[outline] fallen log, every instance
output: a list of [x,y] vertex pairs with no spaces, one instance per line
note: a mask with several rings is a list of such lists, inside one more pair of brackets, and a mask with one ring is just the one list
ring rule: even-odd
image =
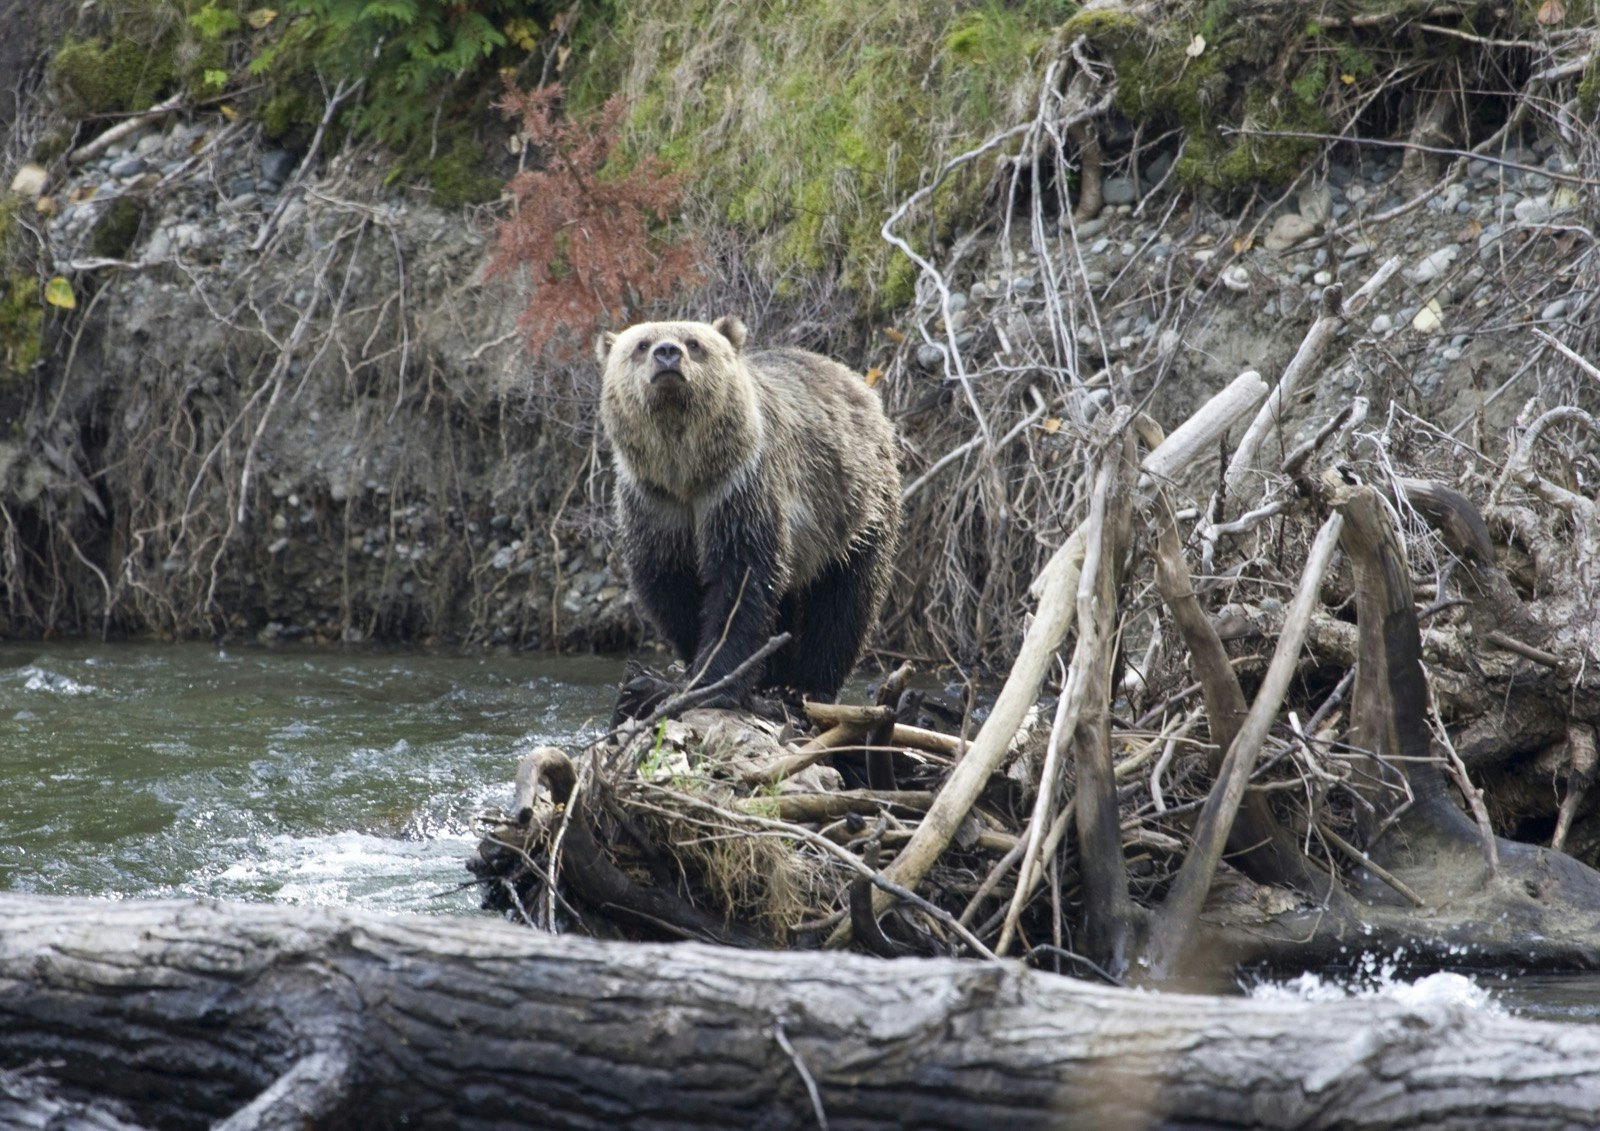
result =
[[1031,972],[1016,964],[734,951],[698,945],[630,945],[547,935],[489,919],[394,917],[357,911],[183,902],[106,902],[0,894],[0,1126],[35,1126],[50,1113],[79,1120],[70,1126],[362,1129],[406,1128],[889,1128],[1234,1127],[1590,1127],[1600,1083],[1600,1028],[1521,1020],[1442,996],[1321,1003],[1137,993]]

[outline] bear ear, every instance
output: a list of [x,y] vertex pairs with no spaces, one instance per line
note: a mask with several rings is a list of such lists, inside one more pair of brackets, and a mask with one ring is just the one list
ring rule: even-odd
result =
[[735,352],[742,350],[746,339],[746,327],[737,316],[727,315],[716,320],[713,324],[713,328],[722,335],[733,345]]
[[596,336],[594,348],[597,361],[603,366],[606,362],[612,347],[617,339],[617,334],[607,331]]

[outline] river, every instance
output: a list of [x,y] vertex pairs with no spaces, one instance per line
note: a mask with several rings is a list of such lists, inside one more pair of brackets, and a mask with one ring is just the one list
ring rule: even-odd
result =
[[[463,865],[476,842],[471,813],[482,804],[507,802],[519,752],[531,744],[579,744],[609,714],[621,661],[583,656],[136,644],[0,644],[0,890],[115,898],[210,897],[427,913],[481,913]],[[1388,956],[1371,956],[1353,978],[1308,977],[1259,991],[1324,1000],[1348,994],[1425,994],[1563,1021],[1600,1022],[1600,976],[1440,975],[1412,983]]]
[[609,712],[621,662],[589,657],[207,647],[202,645],[0,644],[0,890],[115,897],[207,896],[434,913],[473,911],[478,907],[462,863],[473,846],[471,811],[485,802],[506,802],[520,749],[534,742],[571,743]]

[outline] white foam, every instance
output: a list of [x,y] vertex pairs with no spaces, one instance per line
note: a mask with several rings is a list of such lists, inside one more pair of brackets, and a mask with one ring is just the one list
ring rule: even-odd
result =
[[1409,1006],[1449,1005],[1498,1013],[1505,1012],[1488,991],[1469,976],[1452,972],[1437,972],[1412,980],[1397,975],[1404,954],[1384,956],[1363,954],[1357,969],[1349,976],[1331,977],[1309,972],[1282,982],[1266,981],[1247,988],[1247,995],[1258,1000],[1289,1002],[1322,1003],[1352,1000],[1389,1000]]
[[36,692],[42,691],[65,696],[76,696],[92,694],[98,691],[96,687],[76,681],[67,676],[29,665],[18,670],[17,675],[24,677],[23,690]]
[[354,906],[390,910],[429,910],[433,897],[468,878],[461,864],[472,844],[469,837],[446,837],[422,841],[393,839],[359,832],[340,832],[319,836],[274,836],[260,842],[240,844],[240,858],[209,878],[186,885],[191,894],[266,899],[276,902],[320,906]]

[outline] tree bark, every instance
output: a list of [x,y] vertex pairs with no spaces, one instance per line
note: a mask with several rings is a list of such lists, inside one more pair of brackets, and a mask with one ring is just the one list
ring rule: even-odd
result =
[[835,1128],[1462,1127],[1590,1127],[1600,1084],[1600,1028],[1525,1021],[1450,1002],[1373,1000],[1312,1004],[1125,992],[1032,972],[1016,964],[735,951],[695,945],[620,944],[551,936],[486,919],[392,917],[358,911],[176,902],[111,903],[0,894],[0,1126],[42,1126],[45,1113],[76,1113],[76,1126],[269,1128],[643,1128]]

